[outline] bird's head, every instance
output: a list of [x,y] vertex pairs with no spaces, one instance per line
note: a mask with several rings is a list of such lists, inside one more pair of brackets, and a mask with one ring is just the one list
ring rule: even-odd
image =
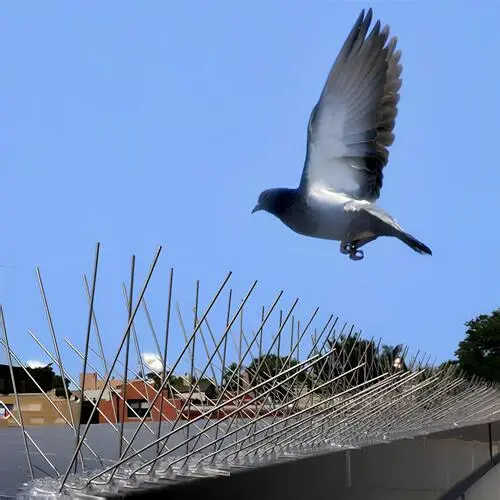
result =
[[252,214],[258,211],[264,210],[278,217],[284,214],[293,203],[295,198],[296,191],[292,189],[280,188],[264,190],[259,196],[257,204],[252,210]]

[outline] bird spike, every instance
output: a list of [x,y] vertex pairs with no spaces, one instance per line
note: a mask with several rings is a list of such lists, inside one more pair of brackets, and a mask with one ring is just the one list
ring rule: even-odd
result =
[[[88,313],[87,333],[83,339],[62,339],[82,365],[78,374],[68,372],[75,360],[62,357],[39,269],[37,275],[51,334],[51,345],[45,345],[31,329],[27,335],[59,369],[61,376],[66,376],[82,399],[77,403],[99,417],[102,424],[74,421],[72,411],[56,404],[45,394],[68,427],[60,427],[60,440],[73,439],[74,447],[63,468],[51,462],[41,440],[26,427],[24,411],[11,410],[12,425],[19,426],[26,451],[26,486],[12,485],[21,498],[62,493],[71,497],[84,494],[99,495],[118,491],[140,489],[153,483],[185,481],[190,478],[230,475],[233,470],[384,442],[487,421],[500,409],[500,393],[495,385],[464,378],[456,366],[434,367],[420,351],[412,356],[403,344],[392,350],[381,349],[381,340],[362,338],[360,330],[344,324],[339,332],[333,314],[321,320],[318,308],[301,322],[297,299],[285,305],[281,290],[270,304],[256,306],[253,299],[257,282],[253,283],[239,301],[222,293],[230,280],[230,272],[205,304],[201,298],[199,280],[196,284],[192,326],[174,298],[173,268],[167,284],[167,301],[164,339],[159,340],[154,322],[155,308],[145,306],[145,295],[159,256],[159,250],[135,302],[131,287],[123,287],[125,332],[114,352],[105,352],[99,327],[99,292],[96,256],[91,286],[84,280]],[[136,312],[144,312],[160,365],[148,366],[143,358],[143,346],[148,340],[141,330]],[[43,392],[9,342],[1,309],[2,344],[12,365],[15,361]],[[99,382],[98,395],[85,387],[85,381],[77,382],[79,373],[95,374]],[[119,359],[128,337],[134,341],[127,360]],[[109,382],[113,377],[130,382],[127,391]],[[15,386],[15,398],[19,401],[24,397]],[[157,302],[149,296],[151,306]],[[171,315],[173,304],[177,314]]]

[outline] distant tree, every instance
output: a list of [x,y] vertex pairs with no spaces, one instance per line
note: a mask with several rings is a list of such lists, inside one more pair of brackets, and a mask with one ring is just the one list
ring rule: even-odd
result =
[[[149,372],[145,374],[145,378],[148,380],[152,380],[153,382],[153,387],[157,390],[158,390],[161,384],[161,376],[154,372]],[[139,373],[140,378],[143,378],[142,373]]]
[[[66,397],[66,393],[63,386],[62,385],[55,388],[55,396],[59,398],[64,398]],[[72,394],[72,391],[68,389],[68,394],[69,398]]]
[[213,401],[218,397],[219,393],[215,384],[211,383],[209,383],[209,384],[206,390],[205,389],[205,394],[207,398]]
[[437,369],[441,371],[447,370],[451,370],[452,367],[458,367],[458,360],[454,359],[452,360],[448,360],[444,362],[443,362],[439,365],[438,365]]
[[[335,384],[339,390],[345,390],[349,388],[357,386],[369,380],[381,370],[380,362],[376,344],[372,341],[353,336],[347,337],[340,337],[334,345],[335,349],[331,363],[331,378],[337,378]],[[347,375],[343,375],[348,371],[354,369],[354,371]]]
[[[262,387],[256,392],[261,393],[274,387],[274,389],[269,393],[269,397],[273,399],[280,400],[287,395],[291,397],[295,395],[293,389],[299,387],[307,379],[307,374],[304,372],[297,373],[295,377],[291,378],[295,373],[292,371],[279,375],[282,372],[298,364],[298,360],[284,356],[277,357],[274,353],[253,358],[247,368],[247,373],[252,386],[262,384]],[[278,375],[278,377],[267,383],[264,382]]]
[[234,392],[238,390],[238,383],[241,387],[241,372],[237,371],[238,365],[235,361],[225,368],[223,374],[223,387],[230,391]]
[[[28,367],[27,370],[40,387],[44,392],[48,392],[53,389],[54,385],[54,380],[55,374],[51,365],[48,365],[44,367],[40,367],[32,368]],[[34,392],[39,389],[35,389]],[[31,383],[31,379],[29,382]]]
[[203,390],[212,384],[212,382],[209,378],[205,377],[198,378],[200,379],[194,378],[194,379],[193,383],[199,386],[201,390]]
[[383,344],[380,352],[378,355],[378,361],[379,367],[383,370],[387,370],[392,371],[393,369],[397,369],[405,371],[408,370],[403,354],[403,345],[399,344],[396,346],[387,345]]
[[[64,384],[61,375],[55,374],[51,363],[45,367],[29,368],[28,366],[27,370],[43,391],[46,392],[55,389],[55,393],[57,397],[65,397]],[[69,397],[73,393],[69,389],[70,381],[67,377],[65,381]]]
[[[178,390],[182,388],[185,385],[182,377],[171,374],[167,386],[175,388]],[[156,390],[158,390],[162,383],[162,376],[154,372],[150,372],[146,374],[146,379],[153,380],[153,385]]]
[[386,373],[390,373],[396,370],[408,370],[403,356],[402,345],[395,346],[383,345],[380,350],[373,341],[361,338],[357,336],[350,335],[327,341],[328,349],[332,350],[332,354],[322,362],[315,364],[312,371],[311,378],[317,381],[316,385],[332,380],[331,386],[326,386],[322,391],[328,393],[338,393],[369,382],[373,378]]
[[470,377],[474,375],[478,376],[486,380],[500,382],[500,309],[497,309],[490,314],[482,314],[464,324],[467,328],[464,340],[459,343],[458,348],[455,353],[459,367],[463,370],[464,374]]
[[196,378],[198,377],[192,377],[188,376],[183,378],[186,382],[183,381],[181,382],[191,390],[194,385],[197,391],[204,392],[207,397],[211,399],[216,396],[217,392],[214,382],[210,379],[206,377]]
[[[415,380],[417,382],[422,382],[427,378],[436,376],[445,377],[448,379],[453,378],[462,377],[466,374],[461,370],[457,359],[453,359],[442,362],[438,365],[430,366],[423,367],[423,372],[421,376],[417,376]],[[456,389],[450,389],[451,393],[456,391],[458,392],[462,390],[462,387],[458,386],[457,385]]]
[[184,377],[180,376],[172,375],[169,381],[169,385],[178,389],[180,389],[186,386],[186,382]]
[[[66,397],[66,392],[64,388],[62,376],[54,374],[53,377],[53,389],[55,389],[55,395],[58,397]],[[65,378],[65,383],[68,395],[68,396],[72,396],[72,391],[69,389],[70,381],[68,378]]]

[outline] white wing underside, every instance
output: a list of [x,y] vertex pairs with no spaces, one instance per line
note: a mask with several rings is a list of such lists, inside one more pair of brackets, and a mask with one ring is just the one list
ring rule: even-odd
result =
[[349,155],[349,150],[343,139],[346,133],[344,126],[347,111],[339,110],[340,106],[326,104],[324,110],[318,120],[316,134],[309,144],[307,174],[309,189],[324,189],[333,191],[337,193],[351,194],[359,191],[361,187],[361,178],[358,171],[364,169],[362,162],[355,163],[345,157]]
[[387,42],[389,34],[388,26],[381,30],[378,21],[367,37],[372,14],[370,9],[365,18],[363,10],[346,40],[329,74],[320,98],[311,115],[308,128],[308,144],[306,161],[300,187],[307,192],[313,189],[325,189],[348,195],[355,199],[373,201],[377,199],[382,185],[382,170],[388,159],[388,147],[394,140],[393,132],[401,83],[400,51],[395,51],[396,37]]

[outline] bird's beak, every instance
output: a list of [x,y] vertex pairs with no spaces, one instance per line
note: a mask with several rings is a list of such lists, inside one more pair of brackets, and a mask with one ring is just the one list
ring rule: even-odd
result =
[[261,205],[258,204],[253,208],[252,213],[253,214],[258,211],[262,210],[262,209]]

